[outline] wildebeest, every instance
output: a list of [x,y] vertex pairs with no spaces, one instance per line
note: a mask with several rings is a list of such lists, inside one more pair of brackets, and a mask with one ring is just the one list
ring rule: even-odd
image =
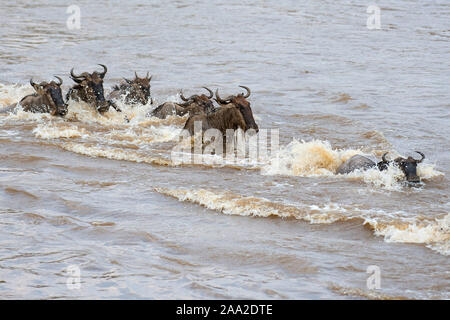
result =
[[240,128],[245,132],[249,129],[253,129],[258,132],[258,127],[254,119],[250,104],[246,99],[250,96],[251,92],[249,88],[245,86],[239,86],[247,90],[247,94],[242,93],[237,95],[230,96],[225,99],[221,99],[217,89],[216,92],[216,101],[222,106],[214,112],[207,114],[202,114],[190,116],[186,122],[184,128],[186,130],[192,135],[194,134],[194,126],[195,122],[201,122],[201,128],[203,132],[211,128],[217,129],[225,135],[227,129],[231,129],[236,130]]
[[81,100],[87,103],[93,107],[101,113],[107,112],[111,106],[119,112],[122,111],[110,100],[106,100],[104,96],[103,80],[107,72],[107,66],[100,64],[99,65],[103,67],[104,71],[100,72],[95,71],[92,73],[84,72],[80,75],[75,75],[72,67],[70,74],[73,81],[78,83],[72,87],[66,95],[66,99],[72,98],[73,100],[77,101]]
[[364,170],[376,167],[381,171],[386,170],[389,164],[393,163],[401,169],[405,176],[407,182],[416,183],[420,183],[420,178],[417,174],[417,164],[422,162],[425,158],[424,154],[418,151],[414,151],[422,156],[421,160],[417,160],[410,156],[408,158],[398,157],[392,161],[386,159],[387,152],[382,157],[382,161],[376,163],[369,159],[365,157],[360,155],[356,155],[352,157],[338,167],[337,172],[339,174],[346,174],[358,169],[360,170]]
[[[58,80],[58,82],[52,81],[48,83],[44,81],[38,84],[34,82],[30,78],[30,85],[35,89],[35,93],[26,96],[21,99],[18,104],[21,106],[24,111],[35,113],[49,113],[55,116],[65,116],[67,113],[67,105],[64,101],[62,95],[61,86],[63,82],[60,77],[55,76]],[[14,110],[17,105],[17,103],[8,107],[1,112],[6,112]]]
[[132,106],[137,104],[146,105],[150,98],[150,102],[153,103],[153,100],[151,99],[150,86],[150,82],[153,76],[149,76],[149,72],[143,79],[139,77],[135,71],[135,79],[131,80],[123,78],[125,82],[122,83],[113,87],[113,90],[108,97],[108,99],[115,99],[124,98],[126,103],[132,105]]
[[152,111],[149,115],[163,119],[171,115],[183,116],[188,113],[190,116],[198,114],[208,114],[215,111],[214,105],[211,99],[213,97],[213,93],[208,87],[202,87],[209,92],[209,96],[204,94],[198,95],[193,95],[188,98],[185,98],[181,91],[180,96],[184,103],[167,102],[159,106]]

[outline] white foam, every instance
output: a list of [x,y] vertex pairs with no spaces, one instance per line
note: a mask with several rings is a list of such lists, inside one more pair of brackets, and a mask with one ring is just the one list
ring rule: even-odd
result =
[[155,191],[175,198],[181,201],[194,203],[228,215],[236,215],[262,217],[277,216],[283,218],[293,218],[306,221],[313,224],[327,224],[355,219],[360,219],[363,224],[370,225],[375,235],[384,237],[386,242],[416,243],[426,245],[444,255],[449,255],[450,231],[450,214],[440,219],[428,219],[422,218],[419,222],[419,217],[411,218],[411,215],[405,212],[395,212],[387,213],[380,209],[376,210],[372,209],[366,210],[351,207],[347,207],[332,203],[317,205],[295,204],[285,204],[273,202],[267,199],[252,197],[245,197],[228,192],[199,189],[180,189],[156,188]]
[[47,124],[45,125],[38,125],[33,131],[36,137],[44,139],[72,138],[81,137],[87,137],[86,129],[80,128],[76,126],[54,126]]

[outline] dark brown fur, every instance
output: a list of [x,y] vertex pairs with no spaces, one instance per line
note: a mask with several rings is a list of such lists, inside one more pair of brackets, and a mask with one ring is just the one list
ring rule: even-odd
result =
[[190,116],[201,114],[208,114],[215,111],[213,103],[211,100],[212,96],[212,91],[209,97],[204,94],[200,95],[194,95],[187,99],[181,94],[182,99],[186,102],[181,104],[172,102],[167,102],[159,106],[150,113],[150,117],[151,116],[157,117],[163,119],[171,115],[183,116],[187,114]]
[[104,72],[97,72],[89,73],[85,72],[78,76],[73,73],[73,68],[71,71],[71,79],[78,84],[72,87],[67,94],[66,99],[69,100],[70,98],[76,101],[83,101],[87,103],[101,113],[107,112],[111,106],[120,112],[121,111],[111,100],[106,100],[104,96],[103,81],[105,75],[107,71],[106,65],[100,65],[104,68]]
[[419,161],[410,156],[408,158],[398,157],[392,161],[386,159],[387,152],[382,157],[382,161],[376,163],[369,159],[365,157],[360,155],[356,155],[349,159],[338,168],[337,171],[338,174],[344,174],[349,173],[357,169],[362,170],[374,167],[377,167],[380,171],[387,170],[389,165],[393,163],[399,167],[405,175],[406,181],[413,183],[417,183],[420,182],[420,178],[417,174],[417,164],[421,163],[425,158],[424,153],[417,151],[422,157]]
[[[38,113],[48,113],[55,116],[65,116],[67,113],[67,104],[63,101],[61,87],[62,81],[58,76],[59,83],[52,81],[49,83],[45,82],[41,82],[40,84],[35,83],[30,79],[30,83],[36,92],[34,94],[28,95],[23,98],[19,101],[19,105],[27,112]],[[14,108],[8,108],[12,110]]]
[[108,99],[115,99],[124,98],[126,103],[133,106],[137,104],[146,105],[150,99],[150,103],[154,103],[151,98],[150,87],[151,89],[150,82],[152,78],[147,72],[147,76],[143,78],[138,77],[137,73],[135,73],[135,80],[129,80],[125,78],[124,79],[125,82],[123,82],[119,85],[113,86],[113,90],[108,97]]
[[417,160],[410,156],[406,159],[401,157],[396,158],[394,161],[404,173],[407,181],[410,182],[416,183],[420,182],[420,178],[417,174],[417,164],[421,163],[425,158],[424,154],[420,152],[416,151],[418,153],[423,157],[419,160]]
[[184,127],[192,136],[194,132],[194,124],[197,120],[201,122],[202,132],[212,128],[218,129],[224,136],[227,129],[237,130],[239,128],[245,132],[249,129],[254,129],[257,133],[259,129],[254,119],[250,104],[246,99],[250,94],[250,90],[246,87],[241,86],[249,91],[247,95],[241,94],[231,96],[226,99],[221,99],[216,90],[216,101],[223,106],[214,112],[209,114],[192,115],[187,121]]

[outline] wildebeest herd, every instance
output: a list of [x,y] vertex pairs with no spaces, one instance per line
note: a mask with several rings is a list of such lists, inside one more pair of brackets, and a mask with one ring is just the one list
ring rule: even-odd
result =
[[[166,102],[158,106],[146,115],[150,117],[165,118],[172,115],[182,116],[189,115],[184,127],[192,136],[194,132],[194,123],[198,122],[202,131],[212,128],[217,129],[225,135],[228,129],[236,130],[241,128],[245,133],[248,129],[259,130],[254,118],[248,99],[252,91],[247,86],[241,86],[247,93],[241,93],[222,99],[217,88],[215,100],[213,91],[208,88],[203,87],[209,94],[196,94],[186,98],[181,91],[180,96],[184,103]],[[100,114],[104,114],[112,107],[118,112],[122,112],[116,103],[120,98],[128,105],[135,107],[149,103],[153,104],[150,82],[152,78],[149,74],[142,78],[135,73],[135,78],[131,80],[124,78],[124,82],[114,86],[110,94],[105,99],[103,81],[107,71],[107,66],[100,64],[104,71],[84,72],[78,75],[71,68],[70,77],[75,83],[66,94],[66,100],[83,101]],[[30,83],[35,92],[22,98],[19,102],[2,109],[0,113],[13,112],[17,107],[21,107],[25,112],[40,113],[48,113],[54,116],[64,117],[68,112],[68,103],[64,101],[61,87],[63,80],[55,75],[58,81],[35,83],[31,78]],[[399,157],[392,161],[386,159],[387,154],[383,154],[382,161],[376,163],[362,155],[355,155],[339,166],[336,173],[345,174],[358,170],[364,170],[377,167],[380,171],[386,170],[391,163],[399,167],[402,171],[407,181],[413,183],[421,182],[417,172],[417,164],[422,162],[425,157],[423,153],[417,151],[422,157],[419,161],[411,157],[405,158]],[[213,100],[218,103],[218,107],[214,106]]]

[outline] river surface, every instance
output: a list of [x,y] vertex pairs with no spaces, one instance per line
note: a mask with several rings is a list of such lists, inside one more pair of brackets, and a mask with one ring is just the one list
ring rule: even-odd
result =
[[[67,27],[67,3],[60,1],[0,1],[0,6],[0,107],[4,107],[33,92],[28,80],[50,81],[54,74],[64,79],[63,94],[73,85],[68,72],[101,71],[100,63],[108,66],[105,82],[106,93],[124,77],[151,72],[153,104],[134,107],[121,103],[122,113],[112,110],[101,116],[84,104],[69,101],[69,112],[65,119],[20,111],[0,116],[0,299],[10,299],[449,299],[450,277],[450,125],[450,4],[447,0],[425,1],[383,1],[380,5],[381,29],[367,29],[368,8],[374,1],[110,1],[74,1],[80,9],[80,30]],[[200,164],[178,163],[171,156],[186,118],[174,116],[161,120],[145,115],[163,101],[179,101],[179,89],[188,94],[200,93],[205,85],[226,95],[242,93],[241,84],[252,89],[249,99],[259,129],[268,129],[268,137],[278,134],[279,148],[254,161],[241,157],[221,164],[204,155]],[[417,167],[423,183],[415,188],[402,183],[402,173],[394,165],[382,173],[374,169],[336,176],[336,168],[352,155],[360,153],[377,160],[387,151],[389,156],[420,157],[415,151],[422,151],[427,158]]]

